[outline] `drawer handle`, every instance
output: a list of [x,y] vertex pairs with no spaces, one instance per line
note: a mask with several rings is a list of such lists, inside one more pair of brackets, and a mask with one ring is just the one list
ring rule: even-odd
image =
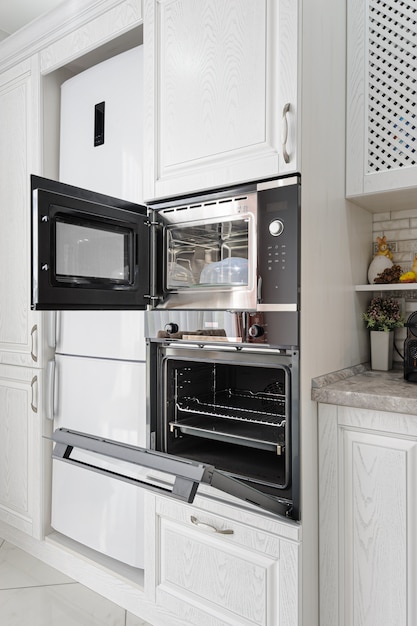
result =
[[199,521],[195,516],[191,516],[190,519],[193,524],[202,528],[206,530],[220,534],[229,535],[234,534],[234,530],[230,529],[218,529],[214,526],[210,524]]

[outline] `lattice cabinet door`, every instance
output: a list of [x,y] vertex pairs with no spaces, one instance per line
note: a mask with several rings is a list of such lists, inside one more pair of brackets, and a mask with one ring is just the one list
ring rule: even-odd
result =
[[417,186],[417,3],[413,0],[348,0],[347,119],[347,197],[388,191],[409,189]]

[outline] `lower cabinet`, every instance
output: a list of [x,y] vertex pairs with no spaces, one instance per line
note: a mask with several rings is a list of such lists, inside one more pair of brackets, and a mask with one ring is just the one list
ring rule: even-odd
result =
[[290,522],[277,522],[277,518],[255,514],[205,498],[197,498],[193,505],[186,505],[165,497],[147,495],[148,528],[146,585],[158,607],[187,624],[210,626],[230,625],[237,626],[296,626],[299,622],[299,590],[300,526]]
[[41,372],[30,368],[0,365],[0,520],[17,529],[36,537],[40,537],[41,509],[41,453],[42,448],[40,407],[37,400],[40,396]]
[[415,539],[417,527],[417,416],[320,404],[319,409],[319,423],[320,443],[319,447],[320,523],[320,626],[380,626],[385,623],[394,626],[407,626],[417,623],[417,543]]

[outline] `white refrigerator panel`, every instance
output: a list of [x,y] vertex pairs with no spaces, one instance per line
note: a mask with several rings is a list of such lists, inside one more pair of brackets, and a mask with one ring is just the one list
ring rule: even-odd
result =
[[142,361],[146,361],[146,346],[144,336],[144,312],[138,311],[65,311],[56,313],[56,352],[58,353],[114,359]]
[[[59,460],[53,460],[52,509],[51,524],[53,528],[80,543],[131,566],[139,568],[144,568],[144,496],[142,488]],[[83,453],[83,461],[89,462],[89,453]],[[97,463],[97,459],[91,454],[91,463]],[[116,463],[113,471],[119,471]],[[112,467],[107,461],[106,467]]]
[[55,355],[55,370],[50,377],[52,414],[47,416],[54,419],[54,429],[64,428],[142,447],[146,447],[146,364],[141,362],[121,361],[62,355]]
[[[142,202],[143,96],[143,46],[139,46],[95,66],[75,76],[61,85],[60,180],[63,182],[127,200]],[[104,144],[95,146],[97,106],[104,104],[104,112],[101,120],[104,130]]]

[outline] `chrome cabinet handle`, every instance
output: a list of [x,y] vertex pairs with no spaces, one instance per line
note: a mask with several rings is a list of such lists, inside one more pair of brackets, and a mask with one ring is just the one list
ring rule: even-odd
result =
[[[34,394],[35,396],[34,388],[38,381],[38,377],[36,375],[32,378],[31,385],[31,391],[32,395],[31,406],[33,412],[36,413],[38,412],[37,401],[36,399],[36,404],[35,406],[34,399]],[[38,397],[37,395],[36,398]]]
[[234,534],[234,531],[231,529],[218,529],[213,525],[203,522],[199,521],[195,516],[190,516],[190,519],[193,524],[197,526],[206,530],[220,534],[229,535]]
[[48,347],[52,348],[56,348],[57,324],[57,311],[48,311],[48,319],[47,330],[48,328],[47,337],[47,341]]
[[290,159],[289,155],[287,151],[288,127],[287,113],[290,111],[290,103],[286,103],[284,106],[282,116],[282,150],[283,158],[285,163],[289,163]]
[[34,362],[37,362],[38,360],[37,354],[35,354],[35,348],[34,350],[35,340],[36,338],[36,353],[37,351],[37,332],[38,328],[36,323],[32,328],[31,331],[31,357]]
[[47,365],[46,378],[46,387],[45,410],[46,418],[52,421],[54,418],[54,398],[55,376],[55,360],[50,360]]

